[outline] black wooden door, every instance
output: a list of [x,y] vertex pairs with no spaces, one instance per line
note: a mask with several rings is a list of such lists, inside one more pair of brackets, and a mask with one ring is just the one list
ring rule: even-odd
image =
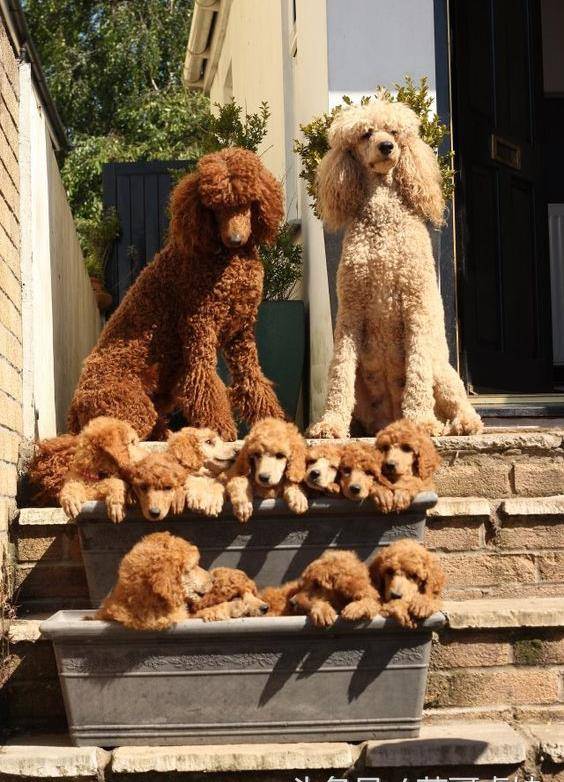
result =
[[178,169],[187,169],[187,161],[148,161],[132,163],[114,163],[105,165],[103,171],[103,195],[104,207],[115,207],[120,223],[120,236],[106,267],[105,281],[107,289],[113,296],[112,311],[117,306],[139,273],[166,241],[169,220],[168,205],[171,190],[174,184],[171,172]]
[[546,205],[542,191],[542,149],[540,144],[541,50],[540,15],[537,0],[451,0],[455,102],[454,114],[457,176],[457,219],[459,243],[459,296],[463,353],[468,379],[477,391],[537,392],[551,389],[552,367],[549,272]]

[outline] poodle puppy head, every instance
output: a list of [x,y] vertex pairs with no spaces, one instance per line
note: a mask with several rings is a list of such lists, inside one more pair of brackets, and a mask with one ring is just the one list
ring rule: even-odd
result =
[[381,455],[368,445],[357,442],[351,442],[342,447],[339,469],[341,491],[349,500],[360,501],[365,500],[371,493],[375,481],[381,476]]
[[145,536],[125,555],[120,564],[116,585],[99,610],[99,618],[112,618],[136,629],[164,629],[185,616],[186,606],[194,606],[211,587],[211,578],[208,572],[199,567],[199,552],[197,548],[183,539],[173,536],[167,531]]
[[305,442],[294,424],[271,418],[266,418],[253,426],[238,456],[233,469],[234,474],[251,476],[257,485],[267,488],[277,487],[284,480],[294,483],[299,483],[304,479],[306,446]]
[[[370,578],[367,566],[361,562],[355,552],[338,550],[328,550],[304,569],[300,579],[300,592],[306,592],[323,597],[331,602],[338,602],[340,598],[345,602],[353,601],[370,590]],[[294,605],[300,605],[299,591],[294,596],[290,597],[290,603]]]
[[382,474],[392,484],[403,478],[415,476],[423,480],[429,480],[440,464],[441,459],[429,435],[423,427],[405,419],[401,419],[389,425],[378,434],[375,441],[375,447],[382,455]]
[[145,455],[143,459],[130,467],[126,472],[127,480],[137,498],[143,515],[146,519],[156,521],[164,518],[170,510],[176,491],[182,489],[188,471],[170,454],[166,452],[153,452]]
[[445,577],[436,556],[429,552],[418,542],[410,540],[400,540],[390,545],[379,553],[370,565],[369,569],[373,584],[378,590],[384,601],[401,600],[409,601],[416,595],[421,594],[435,597],[439,597],[445,582]]
[[305,482],[308,487],[330,494],[336,494],[341,490],[337,479],[341,455],[341,447],[330,443],[320,443],[318,444],[309,446],[306,453],[306,469]]
[[212,475],[216,476],[227,470],[233,463],[239,450],[236,444],[223,441],[216,431],[208,428],[198,428],[186,427],[171,436],[168,441],[169,448],[178,459],[177,452],[186,445],[190,449],[195,448],[199,453],[202,462],[197,469],[202,466]]
[[437,225],[442,224],[444,207],[441,185],[441,174],[435,153],[419,136],[420,123],[416,113],[405,104],[378,98],[363,106],[354,105],[337,113],[328,131],[329,150],[321,161],[318,172],[318,203],[324,222],[331,228],[337,230],[357,214],[370,191],[370,184],[373,179],[390,176],[406,204],[423,218]]
[[120,473],[135,461],[143,457],[147,453],[139,447],[139,438],[134,429],[127,423],[111,417],[100,416],[91,420],[81,431],[76,440],[71,466],[76,471],[97,480]]
[[264,166],[257,154],[241,148],[228,148],[202,157],[198,163],[196,171],[184,177],[176,187],[171,197],[171,236],[174,243],[181,251],[190,255],[200,252],[214,252],[224,247],[232,250],[243,247],[252,241],[256,244],[273,242],[284,214],[281,186]]
[[242,570],[225,567],[214,568],[210,573],[212,580],[211,590],[203,597],[198,606],[198,610],[224,602],[241,599],[245,606],[245,616],[262,616],[268,612],[269,606],[259,595],[255,582],[246,575]]

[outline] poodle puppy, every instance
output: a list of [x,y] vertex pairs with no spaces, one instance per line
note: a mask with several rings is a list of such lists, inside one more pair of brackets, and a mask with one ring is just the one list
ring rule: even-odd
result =
[[266,587],[260,591],[260,597],[265,601],[268,606],[267,616],[286,616],[295,614],[294,608],[292,602],[292,598],[300,589],[300,580],[294,580],[278,586],[270,586]]
[[196,617],[208,622],[232,618],[264,616],[269,608],[268,603],[260,597],[255,582],[251,579],[241,570],[225,567],[219,567],[210,571],[211,579],[211,588],[198,604],[197,609],[192,615]]
[[340,491],[338,476],[341,453],[341,447],[330,443],[321,443],[308,446],[306,454],[306,468],[305,483],[309,489],[328,495],[337,495]]
[[123,473],[137,500],[142,513],[146,519],[154,521],[163,520],[171,510],[174,514],[182,513],[185,503],[185,482],[187,478],[187,469],[175,459],[173,455],[166,452],[149,452],[139,461],[124,469]]
[[77,436],[69,466],[63,479],[59,499],[60,504],[67,516],[74,518],[79,514],[84,502],[94,500],[101,500],[105,502],[108,516],[114,523],[121,522],[125,515],[125,507],[128,500],[128,488],[123,475],[135,461],[143,457],[146,452],[140,448],[137,434],[128,423],[111,418],[102,416],[91,420]]
[[94,619],[117,621],[129,628],[139,630],[163,630],[186,618],[212,586],[212,579],[209,573],[198,565],[200,557],[197,547],[167,532],[160,532],[145,536],[124,556],[119,567],[117,582],[96,613]]
[[267,418],[254,425],[248,435],[234,465],[230,470],[226,489],[232,504],[234,515],[242,522],[248,521],[253,511],[253,497],[268,498],[283,497],[292,512],[300,514],[308,510],[308,502],[306,494],[300,484],[305,476],[305,465],[306,445],[297,428],[294,424],[271,418]]
[[387,486],[383,485],[381,469],[383,458],[381,453],[364,443],[353,441],[342,447],[339,467],[340,485],[342,493],[347,499],[359,502],[371,497],[378,508],[384,512],[389,512],[395,508],[393,491]]
[[337,550],[329,550],[305,568],[299,580],[298,588],[289,595],[288,599],[295,613],[308,615],[313,623],[319,626],[331,626],[336,620],[338,615],[345,619],[353,621],[373,618],[380,610],[379,596],[371,581],[367,566],[361,562],[354,552]]
[[[214,517],[219,515],[224,505],[227,470],[232,466],[239,448],[232,443],[224,442],[215,431],[207,428],[199,429],[186,427],[168,438],[168,451],[190,470],[184,485],[186,505],[191,511]],[[194,453],[198,459],[198,467],[194,462]]]
[[433,489],[433,475],[442,461],[430,437],[424,428],[405,419],[392,423],[378,434],[375,441],[375,447],[383,456],[380,481],[393,492],[395,510],[402,510],[408,507],[419,492]]
[[333,357],[329,372],[325,411],[320,421],[309,430],[312,437],[346,438],[353,413],[369,434],[404,416],[425,426],[430,434],[472,434],[482,430],[481,420],[468,401],[462,380],[449,362],[442,305],[427,224],[442,225],[444,204],[441,188],[441,174],[434,151],[419,137],[419,117],[405,104],[377,98],[366,105],[347,108],[337,114],[328,131],[330,149],[320,163],[318,174],[318,205],[326,226],[333,230],[344,228],[343,250],[338,271],[338,310]]
[[[202,156],[195,171],[182,179],[171,195],[171,219],[169,241],[137,278],[104,329],[95,347],[85,362],[69,411],[69,430],[75,433],[94,416],[111,415],[131,423],[142,439],[164,437],[170,412],[179,408],[190,426],[212,427],[227,441],[237,437],[232,408],[251,425],[267,416],[285,417],[270,383],[264,376],[259,364],[254,331],[258,307],[261,301],[264,270],[257,251],[259,244],[273,242],[284,213],[281,187],[254,153],[237,147]],[[233,381],[228,394],[216,371],[218,350],[223,351]]]
[[379,552],[369,567],[370,576],[382,599],[382,615],[394,617],[402,626],[415,627],[417,620],[424,619],[441,608],[441,594],[445,581],[445,577],[437,557],[428,551],[416,541],[404,539],[396,542]]
[[64,434],[59,436],[35,442],[35,451],[29,466],[27,478],[31,494],[31,500],[35,506],[51,506],[59,504],[59,497],[65,477],[68,471],[74,455],[77,439],[77,435]]

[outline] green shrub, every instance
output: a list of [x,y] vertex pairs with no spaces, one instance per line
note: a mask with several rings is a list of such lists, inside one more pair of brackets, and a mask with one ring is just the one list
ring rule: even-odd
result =
[[120,230],[118,215],[114,208],[105,210],[101,215],[77,220],[77,228],[80,232],[84,255],[84,262],[89,275],[103,280],[106,265],[111,253],[114,241],[118,238]]
[[[377,96],[395,102],[404,102],[412,108],[421,120],[421,136],[437,153],[442,142],[448,134],[448,130],[436,114],[430,112],[432,98],[429,94],[427,77],[423,77],[417,86],[410,76],[406,76],[404,85],[394,84],[395,94],[386,89],[379,88],[376,96],[361,96],[360,105],[365,105]],[[294,140],[294,151],[301,157],[302,167],[300,175],[306,182],[314,213],[319,217],[316,201],[316,176],[319,163],[328,149],[327,132],[335,115],[344,108],[342,104],[333,108],[331,112],[315,117],[311,122],[299,126],[306,140]],[[443,182],[442,186],[445,199],[449,199],[453,191],[453,156],[450,152],[438,156]],[[346,95],[341,98],[345,107],[353,105],[353,101]]]

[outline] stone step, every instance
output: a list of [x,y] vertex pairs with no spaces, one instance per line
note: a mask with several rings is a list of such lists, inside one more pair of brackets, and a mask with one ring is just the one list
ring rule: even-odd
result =
[[[510,597],[519,589],[524,597],[564,595],[564,494],[550,496],[498,498],[472,497],[444,497],[429,511],[425,542],[428,547],[439,554],[448,577],[447,595],[454,599],[469,599],[483,597]],[[20,510],[12,531],[16,554],[16,583],[18,603],[30,611],[88,607],[88,595],[75,523],[67,519],[61,508],[25,508]]]
[[556,779],[564,766],[564,723],[523,723],[513,726],[504,722],[487,720],[470,722],[451,721],[423,726],[419,738],[368,742],[359,745],[340,743],[157,747],[122,747],[109,751],[94,747],[74,748],[64,736],[31,736],[10,741],[0,748],[0,778],[42,780],[58,778],[101,781],[126,778],[180,780],[205,778],[209,782],[218,782],[233,778],[255,782],[271,782],[275,780],[310,780],[314,782],[345,777],[350,780],[387,780],[429,776],[438,779],[437,770],[444,777],[490,778],[494,776],[513,777],[520,771],[538,779]]
[[[520,598],[446,601],[443,608],[448,624],[433,640],[425,707],[425,718],[430,723],[444,720],[446,715],[457,720],[496,719],[544,721],[549,717],[564,721],[564,598]],[[51,644],[41,637],[39,626],[46,614],[12,620],[8,629],[11,651],[5,672],[6,684],[0,691],[0,715],[5,714],[5,723],[20,731],[66,730],[65,713]]]

